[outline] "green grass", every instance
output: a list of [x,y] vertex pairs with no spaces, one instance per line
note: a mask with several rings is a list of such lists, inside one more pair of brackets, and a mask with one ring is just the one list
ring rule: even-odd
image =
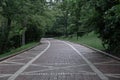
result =
[[26,49],[36,45],[37,43],[38,42],[33,42],[31,43],[30,43],[20,47],[10,51],[10,52],[5,53],[0,55],[0,58],[3,58],[16,53],[18,52]]
[[104,50],[104,47],[102,45],[102,41],[98,38],[97,37],[96,33],[95,35],[94,32],[92,32],[87,35],[82,36],[84,37],[79,37],[78,41],[76,38],[77,37],[69,38],[59,37],[58,39],[66,40],[69,41],[82,44],[86,44],[87,45],[95,48],[100,50]]

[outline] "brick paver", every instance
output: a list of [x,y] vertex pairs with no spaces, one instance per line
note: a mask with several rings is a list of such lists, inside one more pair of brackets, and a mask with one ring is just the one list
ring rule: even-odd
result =
[[92,63],[92,65],[102,73],[107,79],[101,79],[99,75],[92,69],[91,70],[91,66],[84,60],[82,56],[81,56],[76,52],[71,47],[67,45],[62,41],[57,40],[53,39],[43,39],[42,42],[42,44],[30,50],[16,56],[6,60],[0,63],[0,80],[10,80],[11,75],[12,76],[30,61],[33,59],[43,51],[48,45],[47,41],[45,40],[49,40],[51,44],[49,48],[38,58],[24,70],[14,79],[17,80],[120,80],[120,62],[102,54],[98,52],[85,47],[78,44],[70,43],[72,42],[67,42],[80,52],[88,61]]

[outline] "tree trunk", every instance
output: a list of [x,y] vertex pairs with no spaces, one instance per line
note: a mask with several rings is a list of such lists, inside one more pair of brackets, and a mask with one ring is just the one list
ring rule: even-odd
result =
[[[24,30],[22,36],[22,45],[23,45],[27,44],[25,43],[26,39],[26,38],[25,34],[26,30]],[[27,23],[26,20],[27,22],[26,18],[25,16],[25,18],[21,24],[22,24],[23,28],[26,28]]]
[[22,35],[22,45],[25,45],[25,31]]
[[65,14],[65,37],[68,37],[68,30],[67,32],[68,24],[68,9]]
[[8,17],[7,23],[8,24],[4,26],[5,28],[4,35],[4,39],[3,37],[4,43],[3,41],[2,45],[1,51],[2,50],[1,52],[3,52],[7,49],[7,45],[9,40],[8,41],[9,33],[11,28],[11,24],[12,20],[9,18]]
[[78,32],[76,32],[77,39],[78,41],[79,35],[78,37]]

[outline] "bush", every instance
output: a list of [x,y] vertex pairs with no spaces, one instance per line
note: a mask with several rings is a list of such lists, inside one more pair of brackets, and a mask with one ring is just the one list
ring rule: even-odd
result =
[[106,12],[105,15],[104,20],[105,18],[105,25],[104,34],[102,38],[104,42],[104,43],[110,45],[108,46],[108,50],[109,50],[113,53],[118,55],[120,52],[120,5],[117,5],[113,7]]
[[26,31],[25,35],[26,41],[26,43],[33,42],[40,41],[41,37],[42,39],[43,34],[43,30],[41,28],[34,25],[29,25],[29,26]]

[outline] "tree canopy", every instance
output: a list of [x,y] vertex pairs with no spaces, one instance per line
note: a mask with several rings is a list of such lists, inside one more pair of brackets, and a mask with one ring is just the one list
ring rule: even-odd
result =
[[105,48],[112,53],[116,54],[120,53],[119,48],[120,50],[120,26],[119,28],[120,22],[120,1],[118,0],[0,0],[0,53],[5,53],[3,52],[8,51],[12,48],[15,48],[30,42],[35,41],[39,41],[42,37],[59,36],[63,36],[68,37],[72,35],[77,35],[77,39],[78,37],[79,36],[83,36],[83,35],[88,33],[94,31],[102,41]]
[[114,54],[118,54],[120,53],[119,48],[120,50],[120,36],[119,32],[120,32],[119,26],[120,24],[119,19],[120,11],[119,13],[120,5],[120,1],[118,0],[62,0],[62,1],[58,3],[60,4],[54,7],[58,8],[61,11],[60,16],[56,16],[56,19],[55,24],[51,30],[55,30],[54,33],[56,30],[56,33],[59,32],[67,37],[76,34],[78,38],[78,36],[83,36],[83,35],[88,33],[94,31],[102,41],[103,45],[109,52]]

